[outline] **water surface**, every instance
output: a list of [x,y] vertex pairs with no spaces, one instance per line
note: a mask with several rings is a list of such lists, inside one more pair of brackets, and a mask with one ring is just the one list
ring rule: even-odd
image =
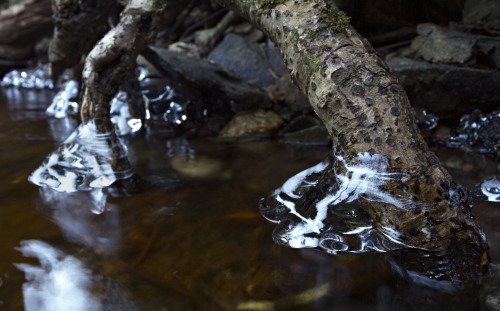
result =
[[[290,147],[277,140],[265,140],[237,143],[221,143],[209,138],[188,139],[146,135],[126,138],[130,157],[138,174],[160,185],[156,190],[130,196],[108,194],[104,210],[97,210],[89,192],[66,194],[40,188],[28,183],[27,178],[40,164],[77,126],[75,119],[51,119],[44,114],[54,93],[50,91],[29,91],[10,88],[2,90],[0,101],[0,239],[0,309],[12,310],[176,310],[270,310],[271,306],[279,310],[396,310],[406,303],[417,301],[424,292],[405,289],[408,285],[393,273],[383,254],[349,255],[338,257],[312,250],[291,249],[276,245],[270,240],[274,226],[259,215],[257,207],[258,200],[278,187],[291,176],[318,163],[325,157],[328,150]],[[471,188],[482,180],[500,174],[498,164],[482,156],[458,151],[439,150],[438,154],[458,181]],[[500,206],[489,202],[475,205],[474,211],[489,239],[493,263],[499,263]],[[200,178],[195,177],[193,160],[209,166]],[[435,306],[445,309],[449,296]]]

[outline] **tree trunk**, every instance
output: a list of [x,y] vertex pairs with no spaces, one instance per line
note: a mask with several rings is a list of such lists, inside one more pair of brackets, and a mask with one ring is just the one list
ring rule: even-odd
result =
[[[434,154],[429,151],[417,129],[406,94],[383,61],[377,56],[369,43],[352,29],[347,16],[326,1],[314,0],[307,1],[219,0],[221,4],[244,16],[267,34],[279,48],[295,82],[308,97],[312,106],[327,128],[334,142],[334,148],[326,161],[293,177],[261,204],[261,212],[267,219],[279,223],[273,236],[276,242],[294,247],[313,247],[335,254],[350,252],[377,251],[391,251],[406,267],[431,278],[456,282],[479,279],[489,260],[487,242],[472,213],[470,195],[461,187],[455,184]],[[119,24],[104,36],[87,57],[83,74],[85,88],[82,106],[82,121],[95,121],[98,133],[109,135],[108,144],[117,160],[111,165],[117,171],[130,168],[130,163],[123,156],[109,118],[109,102],[118,89],[122,80],[134,68],[136,55],[154,35],[156,26],[166,1],[131,0],[121,15]],[[408,260],[417,257],[418,261]]]
[[55,26],[53,37],[49,49],[50,73],[53,79],[56,79],[65,69],[74,67],[82,61],[82,57],[86,56],[96,43],[109,28],[106,22],[112,8],[115,4],[115,1],[105,1],[93,0],[85,1],[63,0],[52,0],[53,17]]
[[53,28],[51,16],[51,8],[49,0],[27,0],[12,6],[7,9],[0,12],[0,58],[12,60],[25,60],[31,55],[34,45],[45,36],[50,34]]
[[485,271],[489,257],[485,236],[471,212],[471,199],[466,190],[454,183],[435,155],[429,151],[416,126],[406,94],[386,65],[376,54],[371,45],[349,25],[349,18],[327,1],[275,1],[219,0],[221,4],[244,16],[263,31],[279,48],[295,83],[308,97],[310,103],[329,131],[335,145],[329,160],[292,178],[261,204],[261,211],[267,219],[279,223],[273,236],[276,242],[294,247],[314,247],[334,253],[406,249],[399,255],[407,259],[416,252],[437,255],[454,267],[439,275],[435,272],[421,271],[429,277],[457,281],[468,279],[478,280],[481,273]]

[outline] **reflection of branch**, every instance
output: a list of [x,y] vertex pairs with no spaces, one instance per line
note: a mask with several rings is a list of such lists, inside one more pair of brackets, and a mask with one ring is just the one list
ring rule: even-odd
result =
[[162,226],[161,227],[161,222],[157,222],[154,227],[152,232],[147,241],[147,242],[137,257],[133,264],[134,268],[138,267],[144,260],[146,257],[152,245],[156,239],[158,235],[161,230]]

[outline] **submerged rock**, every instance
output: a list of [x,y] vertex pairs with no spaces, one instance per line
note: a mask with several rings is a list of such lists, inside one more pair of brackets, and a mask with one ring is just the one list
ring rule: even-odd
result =
[[222,167],[221,162],[216,160],[212,159],[206,157],[198,156],[191,158],[187,158],[179,156],[174,156],[171,160],[171,164],[173,169],[187,177],[197,179],[213,178],[219,175]]
[[219,138],[226,139],[237,138],[246,135],[269,135],[281,127],[283,121],[281,117],[272,111],[259,109],[259,110],[238,113],[233,118],[222,130],[220,133]]

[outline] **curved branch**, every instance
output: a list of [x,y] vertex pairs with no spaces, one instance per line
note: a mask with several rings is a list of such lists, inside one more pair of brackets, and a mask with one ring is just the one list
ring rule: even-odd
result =
[[[314,247],[333,253],[406,249],[444,256],[450,265],[456,265],[455,271],[440,276],[458,281],[462,279],[476,279],[487,268],[488,248],[484,234],[471,212],[471,199],[466,190],[454,183],[435,155],[429,151],[416,126],[407,96],[388,67],[376,54],[370,44],[349,25],[349,18],[327,1],[315,0],[305,1],[287,0],[275,1],[219,0],[222,5],[231,8],[251,21],[271,38],[279,48],[295,83],[308,97],[310,103],[329,131],[335,146],[329,160],[292,178],[261,204],[261,211],[267,219],[279,223],[273,236],[276,242],[294,247]],[[458,252],[465,256],[467,260],[457,259]],[[361,222],[353,228],[348,222]]]

